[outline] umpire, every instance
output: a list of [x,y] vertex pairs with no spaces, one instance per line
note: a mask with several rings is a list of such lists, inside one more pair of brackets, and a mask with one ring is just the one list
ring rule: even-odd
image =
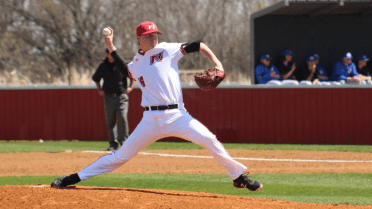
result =
[[[128,95],[131,91],[133,87],[133,79],[130,79],[130,86],[131,87],[127,88],[127,77],[119,72],[125,69],[119,69],[115,65],[114,60],[106,48],[106,59],[101,63],[92,77],[93,81],[96,83],[97,89],[99,94],[104,97],[104,105],[107,125],[108,129],[109,137],[109,143],[110,145],[107,151],[114,151],[118,149],[118,144],[122,145],[128,137],[129,130],[127,117],[128,109],[128,103],[129,99]],[[100,82],[103,77],[103,87],[101,88]],[[114,132],[116,128],[117,133]]]

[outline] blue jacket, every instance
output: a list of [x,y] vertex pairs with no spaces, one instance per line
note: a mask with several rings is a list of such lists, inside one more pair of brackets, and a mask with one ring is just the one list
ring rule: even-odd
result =
[[337,81],[346,80],[348,76],[349,77],[358,77],[356,67],[354,63],[352,61],[349,65],[345,66],[342,62],[337,62],[334,67],[332,74],[332,79],[333,81]]
[[[269,68],[265,67],[262,63],[255,68],[255,75],[257,80],[259,84],[265,84],[271,80],[279,80],[281,79],[281,75],[278,70],[274,65],[270,65]],[[271,72],[274,71],[279,75],[279,78],[277,78],[271,77]]]
[[[327,76],[328,78],[329,79],[329,78],[325,70],[322,66],[318,65],[317,65],[316,69],[318,76]],[[327,81],[329,80],[320,79],[318,80],[321,81]]]

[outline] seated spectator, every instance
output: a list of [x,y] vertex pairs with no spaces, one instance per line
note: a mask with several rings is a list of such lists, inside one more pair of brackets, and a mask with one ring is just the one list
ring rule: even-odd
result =
[[316,67],[315,61],[315,57],[312,55],[310,55],[307,59],[306,65],[304,65],[299,73],[296,74],[298,74],[298,78],[301,82],[299,83],[310,85],[318,83],[319,79],[318,78],[318,73]]
[[280,82],[281,76],[278,70],[275,66],[271,64],[271,57],[266,53],[265,53],[260,56],[260,60],[261,64],[258,65],[255,69],[255,75],[257,80],[259,84],[266,84],[272,81],[278,81],[277,84],[280,85]]
[[360,83],[360,78],[359,78],[357,73],[355,64],[352,61],[352,54],[349,52],[347,52],[343,55],[341,63],[340,61],[335,64],[332,74],[332,80],[335,81],[342,81],[350,83]]
[[368,68],[367,67],[367,61],[369,61],[369,57],[368,59],[365,55],[362,54],[359,54],[357,57],[357,62],[356,67],[358,75],[359,76],[361,80],[371,80],[371,76]]
[[315,61],[316,69],[316,73],[317,71],[319,81],[324,82],[329,80],[327,73],[324,68],[320,65],[319,64],[320,58],[318,54],[316,53],[315,52],[312,56],[314,57]]
[[297,80],[295,74],[296,65],[293,61],[292,63],[293,55],[294,55],[292,51],[288,49],[284,50],[283,50],[281,54],[282,57],[280,61],[277,65],[277,67],[282,76],[282,80],[290,79]]

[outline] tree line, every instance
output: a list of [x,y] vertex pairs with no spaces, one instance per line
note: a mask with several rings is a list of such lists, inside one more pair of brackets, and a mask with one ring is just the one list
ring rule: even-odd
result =
[[[0,72],[21,72],[29,77],[32,82],[43,81],[46,73],[55,77],[66,76],[67,82],[71,84],[72,69],[77,73],[92,72],[104,58],[104,41],[101,36],[101,30],[108,25],[114,29],[114,42],[121,54],[128,62],[132,59],[139,48],[136,38],[135,30],[139,23],[149,20],[155,22],[163,34],[159,38],[159,42],[189,42],[200,38],[213,50],[222,63],[231,81],[238,81],[244,77],[245,81],[249,81],[252,69],[250,69],[250,15],[255,12],[280,0],[182,0],[9,0],[0,2]],[[180,61],[179,69],[205,69],[212,67],[210,62],[200,55],[189,55]]]

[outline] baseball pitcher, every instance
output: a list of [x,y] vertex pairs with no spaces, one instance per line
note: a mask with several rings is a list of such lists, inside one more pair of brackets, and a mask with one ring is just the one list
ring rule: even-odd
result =
[[[190,53],[199,52],[215,64],[218,71],[224,71],[221,63],[207,46],[199,40],[189,43],[162,43],[158,44],[158,34],[162,34],[153,22],[147,21],[141,23],[137,28],[137,40],[141,47],[131,63],[126,64],[119,55],[113,43],[113,30],[110,28],[112,34],[104,36],[105,40],[105,44],[119,69],[123,69],[122,73],[138,81],[142,94],[142,100],[141,104],[145,109],[142,120],[120,149],[102,157],[87,167],[77,173],[55,179],[50,186],[55,187],[65,187],[79,182],[95,176],[109,172],[123,165],[136,155],[136,154],[147,146],[161,138],[172,136],[179,137],[197,144],[207,149],[219,164],[225,167],[227,173],[233,181],[233,185],[238,188],[247,188],[252,191],[257,191],[262,188],[262,184],[256,180],[252,180],[244,173],[248,167],[232,159],[223,146],[217,139],[215,135],[208,130],[205,126],[191,116],[186,110],[184,106],[178,66],[178,61],[184,56]],[[213,76],[216,77],[224,77],[224,73],[218,72]],[[221,78],[216,80],[221,82]]]

